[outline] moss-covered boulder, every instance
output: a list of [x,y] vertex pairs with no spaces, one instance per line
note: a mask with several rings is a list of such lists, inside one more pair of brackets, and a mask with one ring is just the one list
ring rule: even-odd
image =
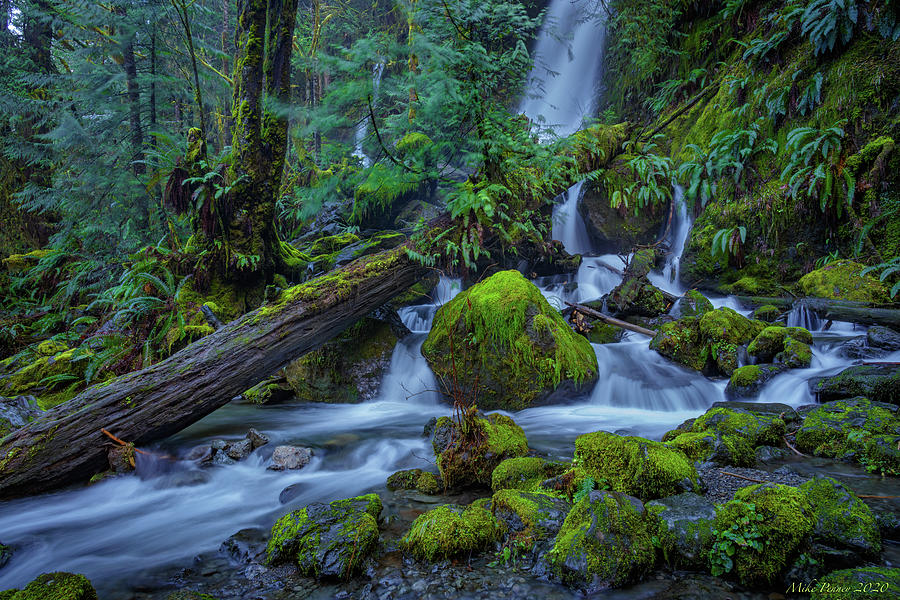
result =
[[538,289],[517,271],[501,271],[461,293],[437,311],[431,331],[421,350],[446,391],[476,399],[481,408],[521,409],[547,398],[556,391],[560,393],[591,383],[598,376],[596,355],[587,340],[573,331],[558,312],[550,306]]
[[267,561],[271,564],[283,562],[295,562],[303,575],[332,579],[346,579],[362,570],[366,560],[375,548],[379,533],[377,519],[382,509],[381,500],[375,493],[337,501],[327,504],[315,503],[287,514],[277,520],[271,531],[271,536],[266,549]]
[[737,400],[743,398],[753,398],[757,397],[767,382],[775,376],[788,368],[786,365],[763,364],[765,365],[746,365],[737,369],[733,372],[725,389],[725,397],[731,400]]
[[894,352],[900,350],[900,333],[897,332],[887,327],[879,326],[871,326],[866,333],[866,341],[869,347],[875,348],[889,352]]
[[854,561],[854,555],[859,555],[855,562],[861,562],[867,558],[875,558],[881,552],[881,539],[879,527],[875,517],[870,508],[840,482],[828,477],[817,476],[798,487],[806,495],[813,509],[816,521],[813,532],[815,542],[828,548],[826,555],[834,556],[835,552],[840,553],[840,561],[846,564]]
[[528,449],[527,440],[523,431],[510,417],[497,413],[493,413],[483,417],[479,416],[468,420],[465,427],[449,417],[442,417],[437,420],[432,435],[432,444],[442,481],[449,487],[463,487],[471,485],[490,486],[493,472],[504,459],[526,456]]
[[773,363],[783,364],[790,368],[804,368],[810,365],[812,356],[810,346],[813,341],[812,336],[808,330],[798,327],[769,326],[761,331],[748,346],[747,351],[758,363]]
[[880,303],[889,302],[890,298],[885,285],[876,276],[860,274],[867,266],[847,260],[840,260],[808,273],[799,279],[799,286],[805,295],[833,299]]
[[740,347],[754,339],[766,326],[763,322],[748,319],[730,308],[724,307],[704,313],[701,317],[686,317],[662,325],[650,343],[650,347],[665,356],[690,368],[710,374],[721,374],[730,376],[738,366],[738,352]]
[[817,582],[813,587],[810,600],[872,600],[895,596],[897,591],[900,587],[900,568],[874,567],[861,567],[857,568],[841,570],[830,573]]
[[537,457],[520,457],[503,460],[494,470],[491,477],[491,489],[496,492],[503,489],[514,489],[528,491],[535,491],[539,489],[541,482],[561,474],[571,465],[566,463],[551,461]]
[[698,317],[715,309],[710,300],[697,290],[688,290],[675,304],[671,309],[669,314],[677,319],[680,318],[690,316]]
[[606,298],[608,310],[621,317],[633,316],[656,317],[667,311],[668,304],[661,290],[652,285],[646,277],[626,277],[617,287],[612,290]]
[[501,529],[491,512],[480,506],[472,505],[466,507],[451,505],[442,505],[417,517],[401,540],[401,546],[414,556],[430,561],[440,560],[462,554],[468,554],[488,549],[500,537]]
[[864,396],[873,401],[900,404],[900,365],[890,363],[880,364],[859,365],[848,367],[836,375],[820,379],[810,380],[810,390],[820,402],[825,402],[859,396]]
[[815,455],[857,461],[870,471],[896,475],[900,473],[900,450],[896,447],[900,441],[900,422],[897,405],[873,402],[861,396],[852,399],[832,401],[818,406],[806,413],[800,428],[795,434],[797,447],[802,451]]
[[294,398],[294,391],[283,376],[278,375],[269,377],[241,394],[243,400],[252,404],[275,404],[289,400]]
[[625,332],[622,328],[596,320],[590,323],[590,329],[587,333],[587,338],[590,343],[601,344],[615,343],[621,341]]
[[636,249],[631,256],[625,269],[626,278],[641,278],[646,277],[662,258],[662,254],[657,247]]
[[552,548],[545,557],[548,572],[555,578],[570,586],[592,593],[604,589],[619,587],[639,580],[654,568],[656,561],[656,550],[653,539],[657,519],[646,510],[640,500],[622,493],[593,491],[580,500],[569,513],[556,537]]
[[756,461],[755,447],[764,446],[779,446],[786,431],[785,421],[779,415],[753,411],[747,408],[715,406],[692,422],[689,429],[685,427],[668,433],[664,437],[668,446],[679,450],[695,461],[711,461],[719,464],[739,466],[752,466]]
[[773,305],[764,305],[755,309],[752,314],[752,319],[760,320],[769,323],[775,322],[780,316],[782,312],[779,308]]
[[[756,548],[750,545],[730,544],[731,553],[728,557],[733,563],[733,573],[744,585],[759,586],[774,584],[805,546],[816,522],[814,510],[805,493],[793,487],[769,483],[749,486],[738,491],[732,501],[718,507],[714,523],[718,541],[728,541],[728,531],[736,534],[757,533],[760,546]],[[762,520],[754,520],[752,514],[760,515]]]
[[[557,535],[572,505],[565,499],[544,493],[509,489],[504,489],[494,493],[491,500],[491,511],[504,528],[507,535],[519,541],[529,550],[535,549],[535,544],[551,540]],[[549,544],[540,544],[539,554],[549,549]]]
[[575,465],[586,475],[597,481],[605,481],[612,490],[648,500],[673,495],[681,492],[699,490],[699,478],[695,468],[685,454],[662,443],[631,436],[625,437],[600,431],[579,436],[576,440]]
[[376,396],[385,371],[389,365],[392,353],[397,340],[389,324],[370,318],[364,318],[318,349],[305,355],[289,364],[284,371],[287,382],[300,401],[336,403],[350,403],[368,400]]
[[8,590],[0,593],[0,597],[4,600],[98,600],[98,595],[88,579],[82,575],[63,572],[55,572],[41,575],[31,582],[23,590]]
[[663,558],[670,567],[705,570],[708,563],[708,554],[714,539],[713,524],[716,514],[715,505],[704,497],[690,492],[679,494],[646,503],[647,510],[658,517],[656,535],[663,553]]
[[612,190],[602,182],[585,182],[583,195],[578,203],[578,210],[583,218],[588,232],[597,250],[601,253],[628,253],[637,245],[646,245],[655,243],[666,217],[666,211],[658,209],[641,210],[637,213],[624,207],[612,208],[609,196],[619,187],[633,181],[634,176],[624,159],[618,159],[609,167],[607,181],[613,183]]
[[422,493],[432,495],[439,493],[443,487],[438,477],[433,473],[419,469],[410,469],[394,472],[387,480],[386,485],[388,489],[393,491],[400,490],[417,490]]

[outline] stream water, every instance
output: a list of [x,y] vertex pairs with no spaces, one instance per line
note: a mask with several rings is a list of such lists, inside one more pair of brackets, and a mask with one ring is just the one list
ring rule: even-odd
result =
[[[15,548],[11,561],[0,570],[0,589],[22,586],[41,573],[53,570],[80,572],[90,578],[104,598],[130,598],[135,586],[172,565],[191,565],[196,555],[215,551],[226,538],[246,527],[268,528],[279,515],[314,501],[327,501],[375,490],[386,495],[385,479],[397,469],[431,466],[431,449],[421,430],[430,417],[450,414],[450,407],[438,397],[436,381],[420,351],[436,310],[462,289],[459,280],[441,279],[431,302],[401,310],[401,317],[414,333],[397,344],[376,399],[356,405],[301,404],[254,406],[235,401],[160,444],[159,451],[178,457],[214,439],[239,439],[253,426],[272,440],[236,465],[203,469],[186,460],[149,462],[139,457],[138,476],[127,476],[45,495],[0,504],[0,541]],[[714,381],[670,362],[648,348],[647,338],[630,333],[619,343],[595,346],[600,372],[598,383],[560,404],[534,407],[510,415],[523,427],[533,448],[549,457],[570,458],[577,435],[596,430],[619,431],[654,438],[724,398],[725,381]],[[561,136],[576,130],[593,110],[603,46],[604,24],[579,18],[580,2],[553,0],[536,49],[538,59],[523,111],[533,119],[542,114]],[[815,333],[813,367],[776,376],[762,391],[759,401],[775,401],[797,406],[813,402],[806,385],[810,377],[835,372],[852,361],[839,356],[839,343],[865,333],[850,324]],[[561,308],[565,302],[598,299],[619,283],[622,263],[618,256],[586,256],[574,278],[547,278],[536,282],[550,301]],[[556,208],[553,232],[570,251],[590,253],[590,240],[576,208],[581,185],[575,185]],[[691,224],[679,190],[675,190],[676,219],[669,231],[670,257],[663,271],[652,275],[655,284],[677,294],[683,292],[677,265]],[[273,472],[265,468],[274,446],[296,444],[314,448],[314,460],[301,471]],[[821,329],[804,314],[790,315],[795,322]],[[714,303],[743,309],[734,299],[718,298]],[[568,37],[556,35],[557,31],[575,32]],[[561,595],[575,595],[560,588]]]

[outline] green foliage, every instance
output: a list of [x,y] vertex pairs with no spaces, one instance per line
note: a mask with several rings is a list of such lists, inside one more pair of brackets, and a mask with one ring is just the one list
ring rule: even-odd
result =
[[738,548],[750,548],[761,553],[764,548],[765,541],[758,525],[765,517],[757,512],[754,504],[745,502],[733,501],[733,505],[738,513],[729,528],[724,530],[713,529],[715,541],[708,555],[711,573],[716,577],[732,571],[734,564],[732,559]]
[[640,145],[627,144],[624,152],[635,155],[626,163],[632,174],[632,182],[617,188],[610,177],[613,171],[609,171],[604,176],[612,191],[610,195],[610,203],[613,208],[631,208],[636,216],[644,208],[662,204],[671,200],[674,176],[672,158],[656,153],[657,147],[655,141]]
[[[817,72],[803,89],[797,101],[797,111],[804,116],[812,112],[821,101],[821,96],[824,77],[821,72]],[[797,77],[802,71],[797,71],[793,78],[796,82]]]
[[[852,204],[856,184],[853,174],[839,166],[839,162],[844,134],[843,126],[846,121],[842,120],[825,129],[820,129],[813,127],[799,127],[792,130],[787,134],[787,148],[791,153],[790,160],[781,173],[781,180],[788,185],[791,197],[797,199],[802,191],[811,198],[818,194],[820,207],[823,212],[830,206],[834,206],[840,215],[842,204],[835,201],[841,196],[848,205]],[[843,178],[844,188],[837,194],[839,184],[837,180]]]
[[895,281],[890,290],[890,295],[893,299],[900,291],[900,280],[897,276],[900,271],[900,256],[896,256],[886,261],[862,270],[861,275],[865,276],[873,272],[880,271],[879,277],[880,281],[884,282],[890,278]]
[[746,241],[746,228],[743,226],[735,226],[737,227],[719,229],[714,236],[712,241],[711,252],[712,256],[719,255],[727,259],[730,256],[738,256],[741,250],[741,245]]
[[802,16],[801,23],[801,31],[803,35],[808,36],[814,47],[814,51],[816,55],[832,51],[838,42],[842,45],[846,45],[852,37],[859,13],[856,0],[813,0],[807,7]]

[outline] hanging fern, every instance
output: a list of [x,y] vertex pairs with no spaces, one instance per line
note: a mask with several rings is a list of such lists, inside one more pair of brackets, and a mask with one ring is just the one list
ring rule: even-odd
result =
[[855,0],[813,0],[803,13],[801,20],[801,33],[809,38],[814,48],[814,55],[823,54],[833,50],[838,43],[845,45],[852,39],[853,33],[858,17],[858,9]]

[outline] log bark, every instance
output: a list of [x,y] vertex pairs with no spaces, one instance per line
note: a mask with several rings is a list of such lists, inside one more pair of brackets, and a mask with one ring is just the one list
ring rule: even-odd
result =
[[87,479],[106,468],[106,438],[101,428],[126,441],[142,445],[167,437],[200,419],[298,357],[314,349],[418,281],[427,270],[408,259],[402,247],[357,260],[343,268],[285,291],[277,304],[264,306],[243,316],[156,365],[92,387],[0,441],[0,500],[42,492]]
[[620,328],[642,334],[652,338],[656,335],[656,331],[645,328],[611,317],[584,305],[574,304],[566,302],[566,304],[582,314]]
[[900,328],[900,308],[877,306],[865,303],[819,298],[805,298],[798,301],[797,305],[806,307],[822,319],[831,320],[846,321],[868,325],[879,325],[891,327],[895,329]]

